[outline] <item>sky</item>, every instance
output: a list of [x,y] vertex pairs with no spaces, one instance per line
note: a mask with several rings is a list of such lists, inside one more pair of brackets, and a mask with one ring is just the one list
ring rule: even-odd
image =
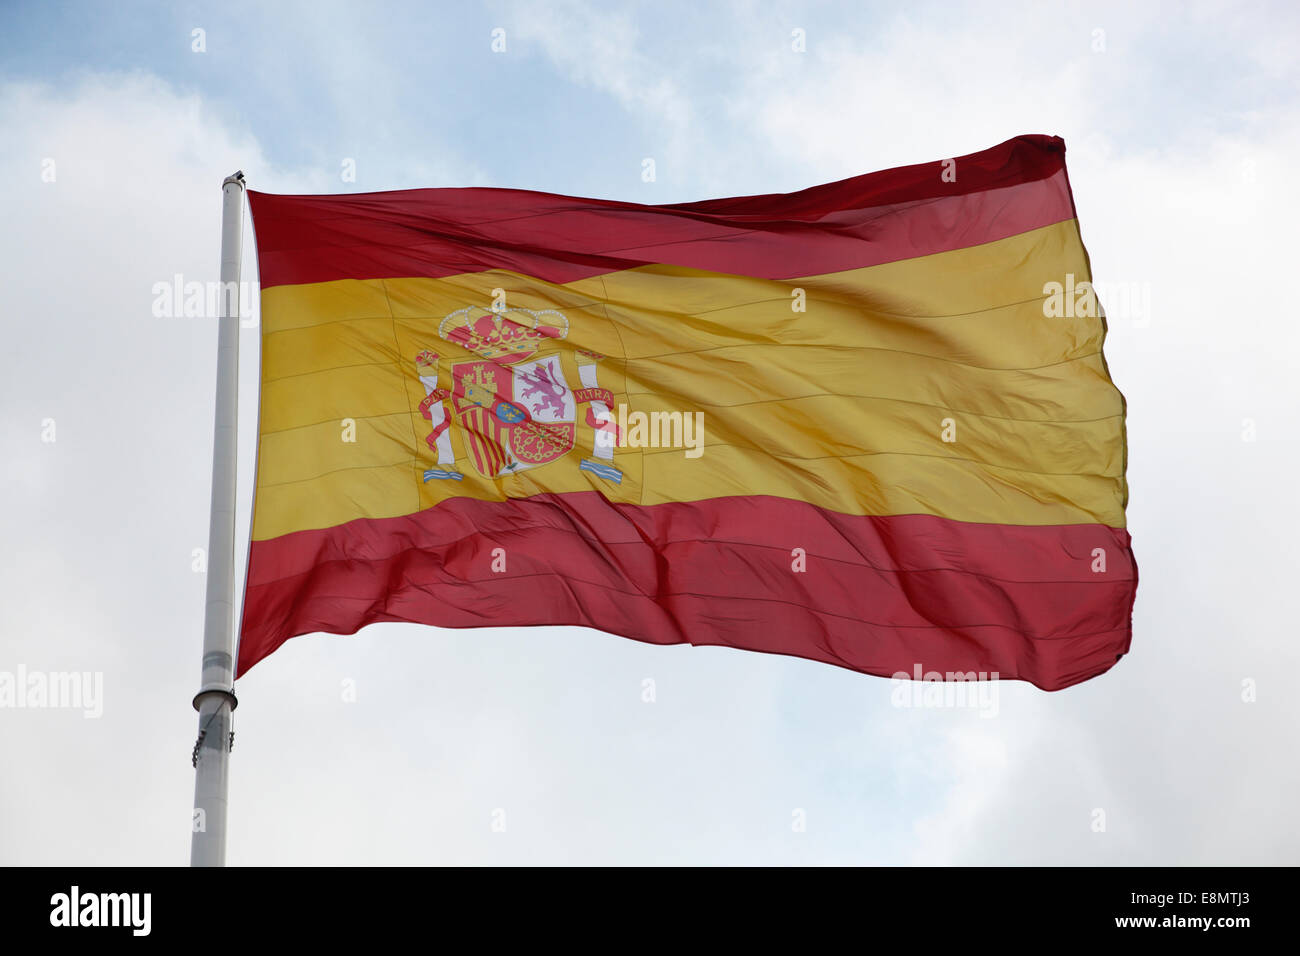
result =
[[[222,178],[239,168],[261,192],[334,192],[484,184],[651,203],[792,190],[864,172],[973,152],[1025,132],[1063,135],[1084,240],[1109,318],[1108,368],[1128,401],[1129,525],[1141,574],[1131,652],[1106,675],[1057,693],[1000,683],[996,709],[898,707],[892,682],[801,660],[717,648],[657,647],[577,628],[450,630],[384,623],[352,637],[296,637],[241,680],[231,769],[230,864],[1292,864],[1299,863],[1295,587],[1299,324],[1289,302],[1300,210],[1300,9],[1289,3],[907,3],[65,4],[5,1],[0,7],[0,245],[6,347],[0,353],[0,671],[101,674],[97,708],[0,708],[0,865],[186,864],[205,581],[193,553],[207,544],[216,321],[154,315],[157,282],[217,279]],[[240,535],[247,533],[255,437],[258,333],[253,315],[241,335]],[[245,228],[244,276],[257,276],[251,228]]]

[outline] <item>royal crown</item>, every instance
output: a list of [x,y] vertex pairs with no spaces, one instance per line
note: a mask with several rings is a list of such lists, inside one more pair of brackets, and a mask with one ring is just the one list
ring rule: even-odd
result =
[[[483,358],[504,364],[508,364],[531,356],[546,339],[564,339],[568,331],[568,320],[556,310],[535,311],[517,308],[496,312],[465,308],[449,314],[439,326],[439,335],[446,340],[457,344]],[[526,319],[526,324],[511,317]]]
[[436,377],[439,358],[438,354],[430,350],[425,350],[416,355],[415,360],[418,374],[422,377]]

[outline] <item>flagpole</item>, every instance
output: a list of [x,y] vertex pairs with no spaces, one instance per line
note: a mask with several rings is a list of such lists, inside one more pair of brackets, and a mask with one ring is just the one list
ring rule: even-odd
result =
[[233,711],[238,704],[234,692],[234,600],[238,361],[240,322],[240,275],[245,182],[241,171],[223,180],[223,195],[217,375],[206,602],[200,690],[192,701],[199,714],[199,735],[194,749],[195,791],[190,866],[225,866],[229,753],[232,743]]

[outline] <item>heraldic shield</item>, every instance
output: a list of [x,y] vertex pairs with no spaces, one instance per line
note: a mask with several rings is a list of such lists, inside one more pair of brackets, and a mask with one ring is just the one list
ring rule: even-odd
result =
[[453,408],[463,428],[463,433],[474,468],[487,477],[497,477],[553,462],[574,448],[576,436],[576,400],[564,377],[559,355],[547,355],[513,367],[487,361],[454,364],[452,370],[455,386],[452,397]]

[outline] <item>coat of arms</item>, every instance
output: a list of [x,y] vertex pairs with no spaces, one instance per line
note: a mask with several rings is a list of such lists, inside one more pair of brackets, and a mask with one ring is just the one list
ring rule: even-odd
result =
[[450,441],[447,403],[461,430],[470,463],[484,478],[500,478],[554,462],[575,449],[579,425],[578,404],[587,403],[586,423],[594,428],[593,457],[581,460],[580,468],[607,480],[621,482],[622,472],[612,466],[613,443],[609,428],[612,394],[596,385],[595,366],[601,356],[586,352],[579,353],[579,369],[583,387],[575,391],[567,383],[559,352],[541,353],[545,346],[566,339],[569,321],[558,310],[486,310],[466,307],[450,314],[439,324],[438,336],[475,354],[475,359],[451,364],[451,389],[438,388],[438,355],[427,350],[416,357],[417,369],[427,392],[420,411],[434,426],[426,441],[438,456],[438,468],[426,470],[425,479],[461,480]]

